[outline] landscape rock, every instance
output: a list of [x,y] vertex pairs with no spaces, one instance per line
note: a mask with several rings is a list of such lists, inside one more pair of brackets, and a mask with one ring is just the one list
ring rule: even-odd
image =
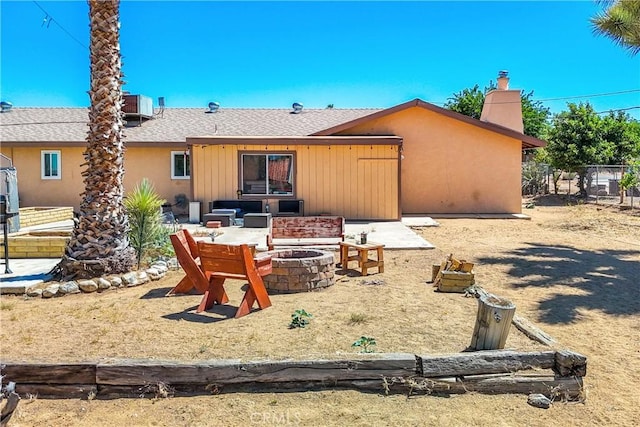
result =
[[98,286],[98,291],[102,291],[108,289],[112,286],[110,281],[104,278],[98,278],[96,281],[96,282]]
[[31,289],[27,289],[26,294],[29,297],[41,297],[43,292],[43,290],[39,288],[29,288]]
[[116,276],[112,276],[107,279],[110,283],[112,287],[118,288],[123,286],[123,281],[120,277]]
[[50,298],[57,295],[59,290],[60,286],[59,284],[51,284],[44,289],[42,293],[42,297],[45,298]]
[[367,280],[361,280],[359,283],[359,284],[364,285],[371,285],[376,286],[385,285],[385,281],[382,279],[371,279]]
[[164,275],[168,270],[168,266],[167,268],[166,262],[156,262],[150,266],[154,269],[157,270],[160,274]]
[[170,269],[174,269],[172,270],[178,269],[178,263],[176,258],[173,258],[167,261],[167,267]]
[[98,286],[96,282],[93,280],[83,280],[78,282],[78,285],[81,290],[86,293],[90,293],[95,292],[98,290]]
[[77,282],[73,281],[69,281],[64,283],[59,286],[59,288],[58,292],[61,294],[75,294],[80,292],[79,286]]
[[166,269],[168,268],[168,265],[166,261],[161,260],[157,260],[153,262],[152,267],[162,266],[163,267]]
[[163,277],[163,273],[162,275],[157,269],[152,267],[153,268],[148,268],[146,271],[146,273],[150,279],[154,281],[158,280]]
[[123,275],[122,278],[123,285],[129,287],[137,286],[139,283],[138,276],[136,272],[130,272]]
[[529,394],[527,401],[528,404],[532,406],[540,408],[547,409],[551,406],[551,400],[542,394]]
[[149,275],[144,271],[140,271],[137,273],[138,279],[138,284],[142,284],[147,283],[150,281]]

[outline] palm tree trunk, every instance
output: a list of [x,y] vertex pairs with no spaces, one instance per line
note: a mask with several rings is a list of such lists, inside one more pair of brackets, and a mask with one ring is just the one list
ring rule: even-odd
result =
[[122,103],[121,57],[119,47],[119,0],[89,0],[90,34],[90,71],[91,75],[89,123],[83,175],[85,186],[80,207],[80,216],[74,228],[71,239],[66,248],[65,255],[53,272],[60,279],[97,277],[108,274],[131,271],[135,261],[134,252],[129,243],[128,232],[128,221],[123,203],[124,149],[122,138],[123,121],[121,109]]

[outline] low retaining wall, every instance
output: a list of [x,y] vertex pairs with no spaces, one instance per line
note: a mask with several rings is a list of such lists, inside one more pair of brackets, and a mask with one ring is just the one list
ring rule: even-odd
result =
[[160,397],[241,391],[252,392],[274,388],[278,390],[345,388],[382,393],[429,394],[458,394],[472,391],[491,394],[510,393],[540,393],[557,400],[577,400],[583,398],[583,378],[586,374],[587,357],[567,350],[522,353],[513,351],[486,351],[435,356],[406,354],[373,354],[366,358],[334,360],[291,360],[248,362],[244,363],[237,360],[214,360],[198,362],[188,362],[149,360],[106,360],[102,362],[65,364],[15,363],[1,359],[3,382],[15,381],[17,393],[60,398]]
[[72,219],[73,219],[73,207],[27,207],[19,209],[20,225],[22,227],[27,227]]
[[[31,231],[33,232],[13,233],[8,236],[9,258],[59,258],[63,256],[67,242],[70,240],[70,232],[58,231]],[[4,239],[0,236],[0,257],[4,258]]]

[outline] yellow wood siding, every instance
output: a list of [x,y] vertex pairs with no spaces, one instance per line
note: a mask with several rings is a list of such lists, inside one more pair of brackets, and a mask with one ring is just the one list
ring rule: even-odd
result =
[[[295,169],[294,186],[295,198],[303,199],[305,203],[305,215],[331,214],[343,216],[349,219],[398,219],[400,215],[398,208],[399,193],[398,182],[398,146],[389,145],[247,145],[220,144],[222,145],[195,145],[191,148],[193,171],[193,198],[202,202],[206,210],[209,202],[219,199],[235,199],[239,184],[238,157],[243,151],[254,152],[295,153]],[[271,206],[277,206],[277,198],[269,198],[265,195],[264,200],[269,200]],[[257,197],[245,196],[253,199]]]

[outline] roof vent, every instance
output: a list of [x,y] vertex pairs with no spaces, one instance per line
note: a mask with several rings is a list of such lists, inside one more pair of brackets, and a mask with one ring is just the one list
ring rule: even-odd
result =
[[293,110],[292,112],[293,114],[297,114],[301,112],[303,108],[303,106],[301,103],[295,102],[292,106]]
[[7,112],[11,110],[13,106],[13,105],[11,102],[3,101],[1,102],[0,103],[0,112]]
[[218,111],[220,106],[221,105],[217,102],[209,102],[208,105],[208,110],[204,112],[207,113],[214,113]]

